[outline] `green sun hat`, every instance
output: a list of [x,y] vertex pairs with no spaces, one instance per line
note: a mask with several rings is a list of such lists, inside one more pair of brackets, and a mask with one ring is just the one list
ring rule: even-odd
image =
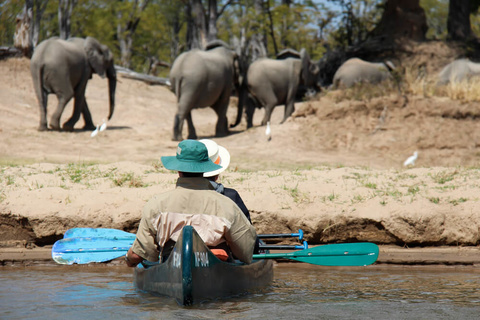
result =
[[184,172],[197,173],[202,173],[217,170],[222,168],[221,166],[216,164],[211,161],[208,155],[208,151],[204,143],[195,140],[184,140],[179,143],[177,149],[176,156],[162,156],[161,159],[162,163],[166,169]]

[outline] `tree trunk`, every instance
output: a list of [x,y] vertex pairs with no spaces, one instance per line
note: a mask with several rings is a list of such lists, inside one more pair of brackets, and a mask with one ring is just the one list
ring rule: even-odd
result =
[[207,42],[207,27],[205,15],[205,11],[202,4],[201,0],[190,0],[187,9],[187,45],[188,49],[200,48],[204,48]]
[[[396,38],[406,38],[418,41],[425,40],[425,35],[428,29],[428,27],[424,10],[420,7],[419,0],[387,0],[381,20],[377,27],[373,30],[372,35],[375,36],[381,36],[388,40],[393,40]],[[465,2],[469,0],[461,0]]]
[[177,12],[173,18],[171,29],[171,34],[170,57],[171,61],[174,61],[177,56],[179,55],[180,49],[180,40],[179,35],[181,28],[180,18],[178,13]]
[[139,5],[139,0],[135,0],[132,8],[128,18],[124,26],[122,23],[122,19],[123,15],[120,10],[117,14],[118,21],[117,26],[117,36],[119,43],[121,59],[121,65],[127,68],[130,66],[132,51],[132,47],[134,35],[140,21],[140,16],[147,6],[150,0],[143,0]]
[[[264,29],[261,25],[253,28],[253,33],[251,37],[250,43],[251,55],[251,60],[254,61],[262,57],[266,57],[267,55],[266,42],[266,38],[264,34]],[[258,17],[263,17],[264,13],[264,0],[255,0],[254,4],[254,8],[256,13]],[[264,19],[257,19],[260,21],[264,21]]]
[[470,0],[450,0],[449,5],[449,12],[447,22],[448,39],[450,40],[463,41],[468,40],[472,35],[470,20]]
[[288,32],[290,28],[290,22],[289,24],[288,14],[290,11],[290,6],[292,2],[292,0],[282,0],[282,5],[287,7],[288,8],[287,12],[289,12],[287,14],[282,17],[282,28],[281,37],[280,41],[282,48],[288,48],[291,46],[290,45],[287,38]]
[[34,3],[34,8],[35,10],[33,27],[32,36],[32,43],[34,49],[37,46],[39,38],[40,27],[40,23],[44,12],[48,3],[48,0],[35,0]]
[[60,38],[65,40],[70,37],[71,27],[71,17],[73,9],[77,2],[77,0],[59,0],[58,11],[58,18],[59,24]]
[[218,17],[217,5],[217,1],[215,0],[209,0],[209,4],[208,27],[208,34],[207,38],[208,42],[212,41],[217,39],[218,30],[216,25]]
[[17,15],[16,20],[16,28],[14,38],[14,46],[23,52],[24,55],[30,58],[33,52],[32,32],[33,30],[32,26],[33,14],[33,0],[26,0],[25,5],[21,13]]

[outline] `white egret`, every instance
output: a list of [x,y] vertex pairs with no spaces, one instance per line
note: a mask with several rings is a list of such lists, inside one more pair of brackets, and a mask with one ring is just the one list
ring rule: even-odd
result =
[[102,125],[100,127],[99,131],[101,132],[105,130],[106,130],[107,126],[107,122],[104,118]]
[[92,132],[90,136],[91,136],[92,139],[94,137],[98,134],[99,130],[99,126],[97,125],[95,130]]
[[413,155],[407,158],[405,162],[404,161],[404,166],[415,165],[415,161],[416,161],[418,157],[418,153],[416,150]]
[[268,139],[269,142],[271,139],[271,133],[270,122],[267,122],[266,129],[265,133]]

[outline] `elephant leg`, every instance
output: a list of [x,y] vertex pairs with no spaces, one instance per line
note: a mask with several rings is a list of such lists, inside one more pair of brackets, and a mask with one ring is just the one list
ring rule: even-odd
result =
[[256,105],[256,103],[253,97],[249,95],[246,102],[246,109],[245,109],[247,124],[247,128],[251,128],[253,125],[253,116],[255,111]]
[[284,117],[280,124],[282,124],[292,115],[295,110],[294,103],[293,99],[292,101],[288,102],[285,106]]
[[228,94],[226,98],[222,98],[221,100],[216,102],[212,107],[215,111],[217,115],[218,118],[216,126],[215,136],[218,137],[223,137],[228,135],[229,133],[228,125],[227,112],[229,101],[229,97]]
[[188,130],[188,139],[192,139],[196,140],[197,138],[197,136],[195,128],[193,124],[193,122],[191,112],[190,112],[186,115],[185,119],[187,120]]
[[86,84],[84,84],[76,88],[74,99],[74,106],[72,116],[63,125],[63,129],[66,131],[73,131],[74,127],[74,126],[78,121],[83,110],[86,106],[85,104],[86,104],[84,93],[85,93]]
[[38,129],[38,131],[44,131],[48,130],[47,121],[47,111],[48,99],[48,95],[43,89],[41,93],[41,98],[39,102],[40,112],[40,121]]
[[72,95],[64,95],[61,93],[57,93],[58,103],[58,104],[57,108],[52,116],[50,123],[50,125],[51,129],[56,130],[60,130],[60,119],[66,105],[69,101],[71,99]]
[[184,122],[186,115],[183,113],[179,112],[175,115],[174,122],[173,135],[172,140],[175,141],[182,141],[183,139],[182,135]]
[[82,110],[81,114],[82,113],[85,124],[83,128],[85,130],[94,130],[96,127],[93,122],[90,111],[89,110],[88,105],[86,101],[86,99],[84,99],[84,101]]
[[261,123],[262,126],[266,125],[270,120],[272,112],[275,106],[275,104],[267,104],[265,107],[265,114],[263,119]]

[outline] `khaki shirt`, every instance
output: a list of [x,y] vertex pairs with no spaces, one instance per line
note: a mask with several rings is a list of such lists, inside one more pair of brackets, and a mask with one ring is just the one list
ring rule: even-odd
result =
[[256,233],[254,228],[236,204],[227,197],[216,192],[208,180],[204,178],[191,178],[181,177],[177,180],[176,189],[164,193],[153,197],[144,207],[136,239],[132,247],[133,252],[145,259],[151,261],[157,261],[165,243],[170,239],[176,241],[184,225],[192,225],[207,245],[215,246],[222,242],[226,242],[236,257],[246,263],[251,263],[256,237]]

